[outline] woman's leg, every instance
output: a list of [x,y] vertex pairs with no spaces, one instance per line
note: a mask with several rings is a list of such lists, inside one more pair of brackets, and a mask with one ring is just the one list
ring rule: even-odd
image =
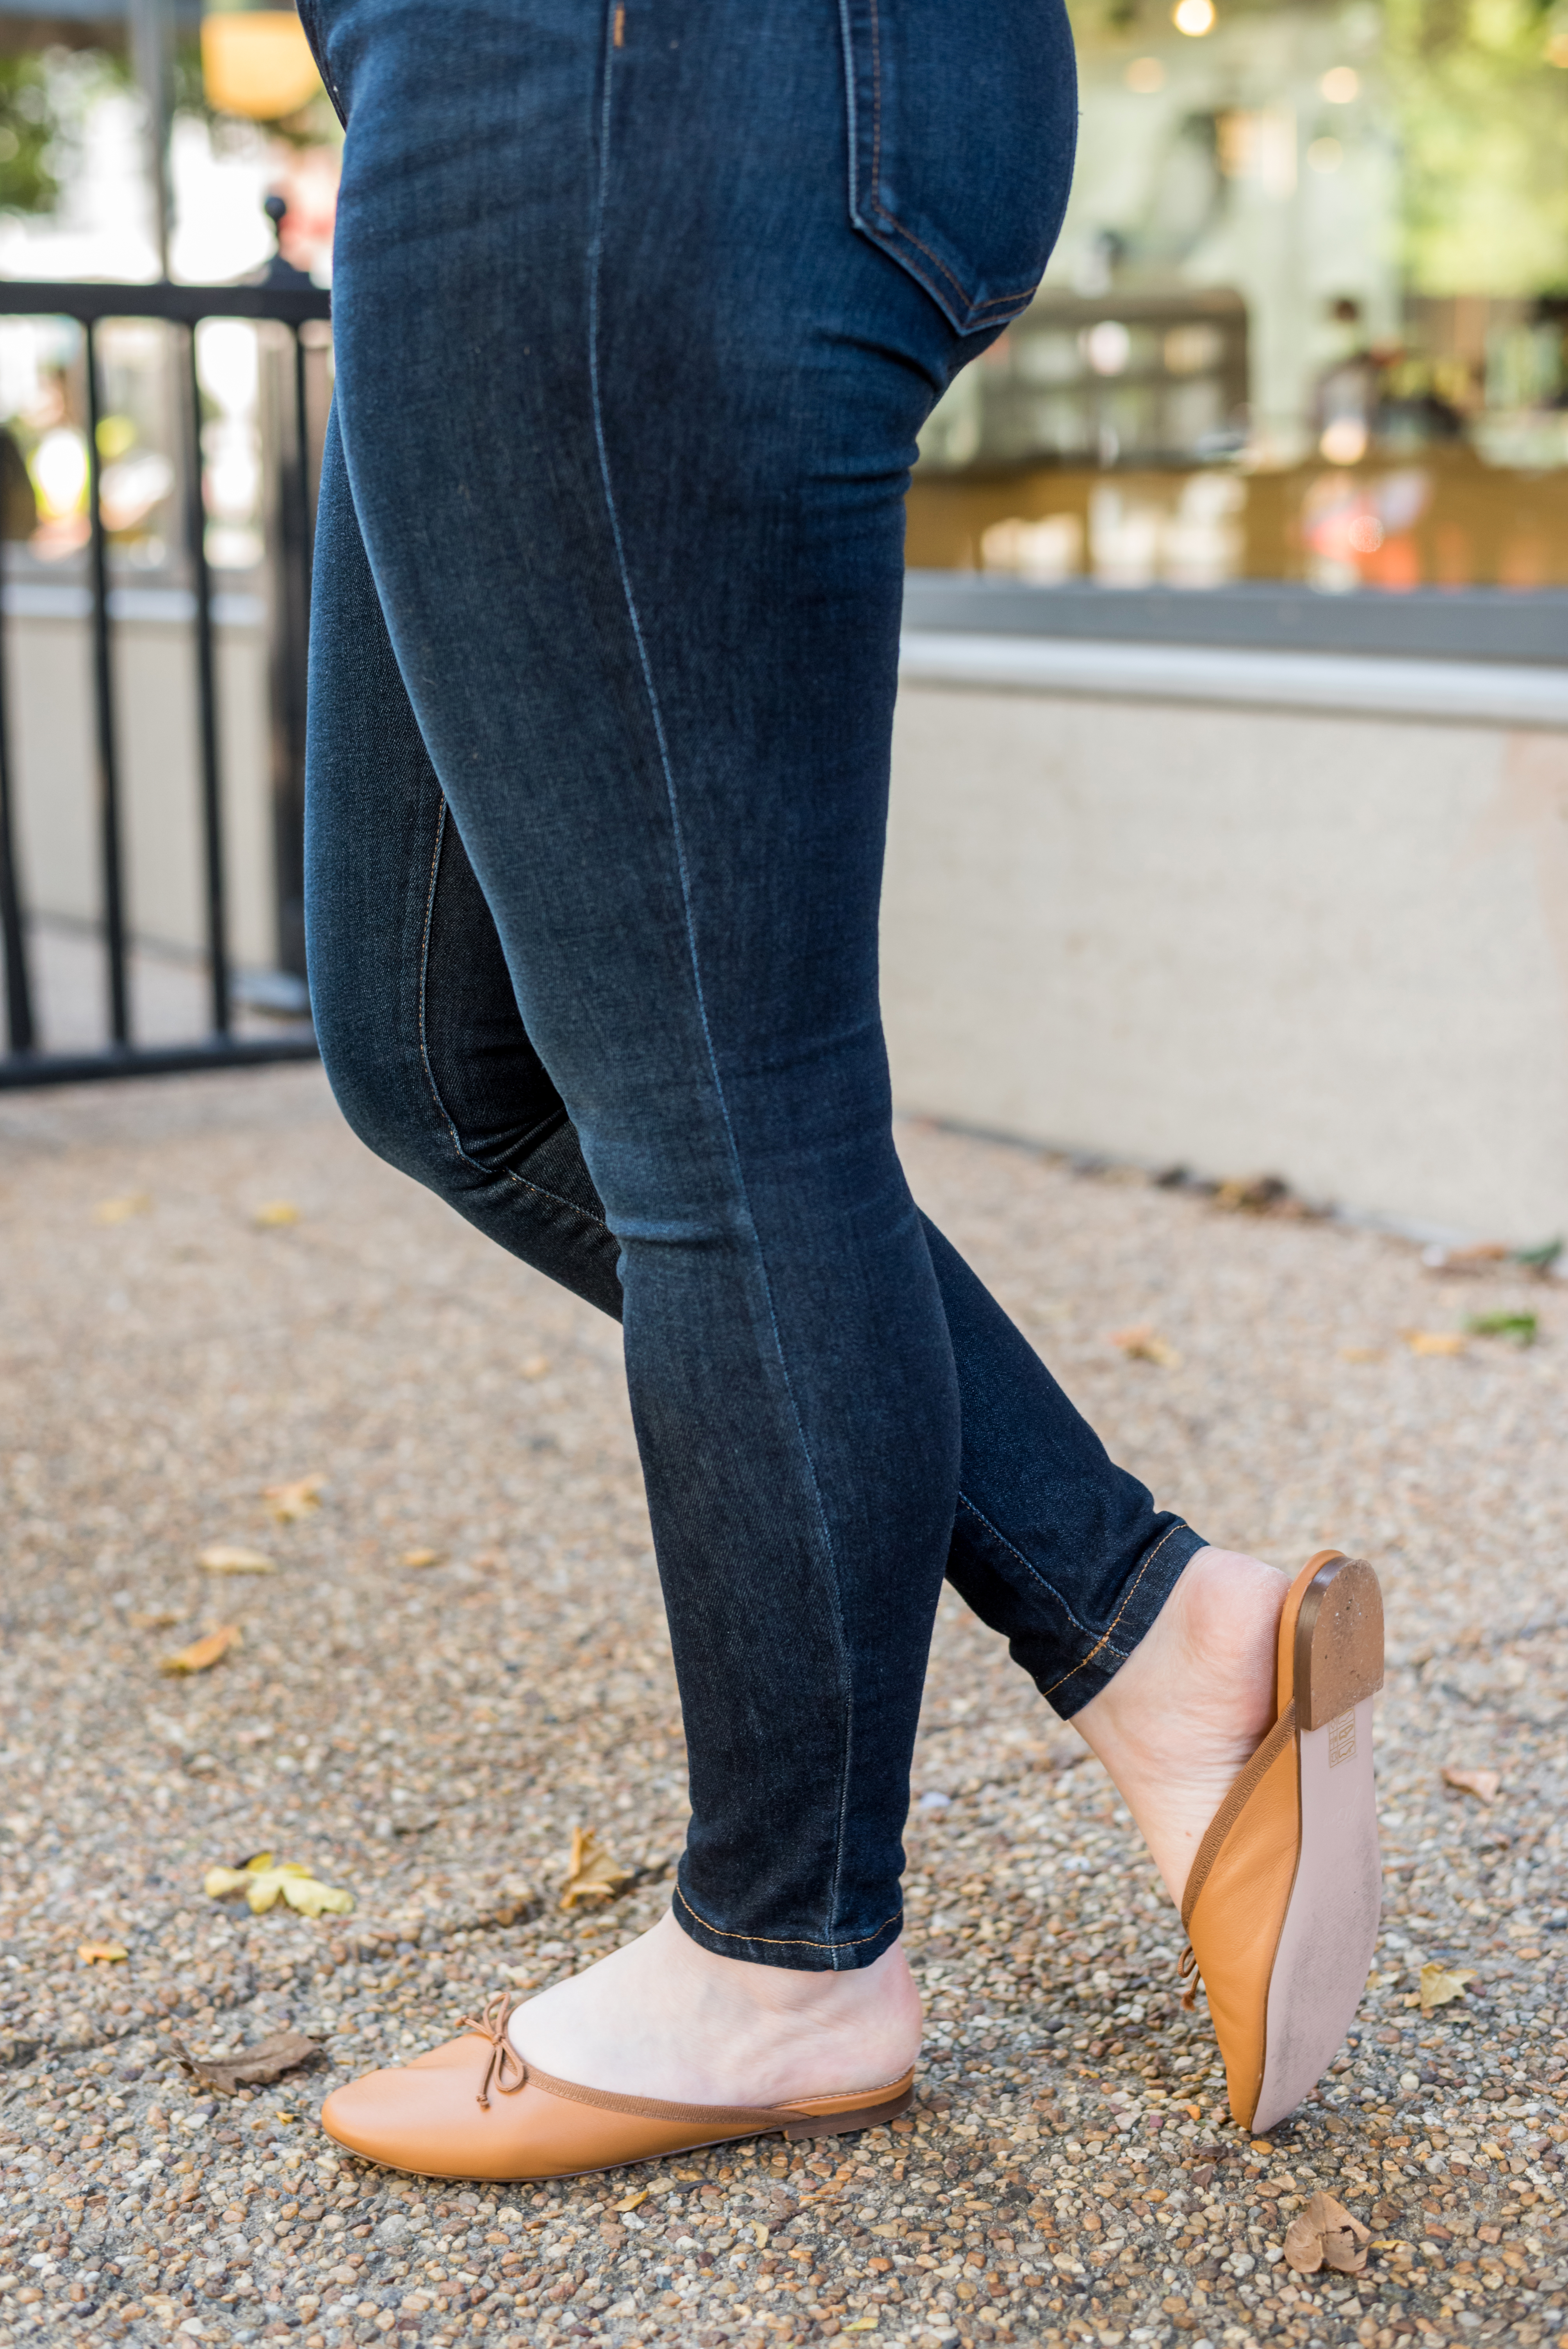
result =
[[[524,1028],[495,924],[447,806],[397,667],[349,493],[335,419],[329,422],[317,531],[309,846],[315,1016],[344,1113],[374,1150],[439,1194],[489,1237],[618,1320],[623,1308],[618,1250],[568,1114]],[[946,1575],[981,1619],[1003,1634],[1057,1713],[1070,1719],[1100,1691],[1147,1631],[1202,1537],[1155,1503],[1140,1481],[1111,1463],[1097,1436],[955,1249],[922,1217],[955,1361],[963,1425],[958,1497]]]

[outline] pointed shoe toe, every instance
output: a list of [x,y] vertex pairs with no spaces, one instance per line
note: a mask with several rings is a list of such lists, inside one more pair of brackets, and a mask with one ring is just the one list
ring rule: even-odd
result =
[[1372,1697],[1383,1680],[1383,1625],[1380,1588],[1370,1566],[1328,1550],[1314,1557],[1290,1587],[1280,1628],[1276,1721],[1222,1804],[1194,1859],[1182,1903],[1191,1968],[1202,1980],[1226,2071],[1232,2116],[1255,2134],[1277,2125],[1321,2077],[1341,2044],[1366,1986],[1381,1914],[1381,1878],[1372,1753]]
[[592,2089],[543,2074],[517,2055],[506,2030],[516,2000],[502,1993],[487,2007],[482,2027],[447,2043],[403,2067],[375,2072],[334,2091],[321,2111],[322,2127],[336,2142],[378,2165],[414,2174],[484,2181],[529,2181],[579,2175],[776,2131],[793,2138],[845,2133],[895,2119],[912,2102],[913,2073],[873,2088],[769,2106],[726,2107],[668,2103]]

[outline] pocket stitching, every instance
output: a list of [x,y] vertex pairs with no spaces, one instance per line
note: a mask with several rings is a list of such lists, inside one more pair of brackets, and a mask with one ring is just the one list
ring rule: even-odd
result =
[[1018,290],[976,302],[960,278],[892,213],[881,204],[879,196],[882,114],[882,87],[879,0],[869,0],[871,23],[873,95],[872,165],[869,194],[872,209],[887,226],[883,233],[895,236],[920,252],[957,292],[975,322],[985,312],[1008,305],[1030,296],[1037,287],[1038,278]]

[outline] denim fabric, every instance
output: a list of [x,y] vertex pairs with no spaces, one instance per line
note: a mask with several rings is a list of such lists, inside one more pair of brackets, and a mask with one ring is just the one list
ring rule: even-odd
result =
[[313,1000],[329,1077],[365,1140],[516,1253],[623,1318],[627,1376],[687,1730],[693,1814],[675,1910],[693,1937],[718,1952],[798,1968],[862,1966],[896,1938],[908,1774],[933,1614],[944,1569],[1067,1713],[1096,1692],[1146,1628],[1200,1538],[1116,1467],[1005,1316],[913,1205],[895,1153],[877,994],[876,931],[902,585],[902,501],[918,429],[952,375],[1027,297],[1058,226],[1071,162],[1073,68],[1063,18],[1043,2],[761,0],[743,13],[674,0],[446,0],[438,22],[413,0],[306,0],[305,22],[347,129],[335,258],[336,399],[318,518],[307,801],[307,898]]

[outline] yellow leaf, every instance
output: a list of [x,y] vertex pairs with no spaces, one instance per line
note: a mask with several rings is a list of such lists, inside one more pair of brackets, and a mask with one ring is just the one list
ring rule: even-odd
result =
[[855,2319],[841,2328],[844,2333],[853,2333],[867,2332],[877,2329],[878,2320],[875,2315],[865,2315]]
[[423,1568],[432,1567],[441,1562],[442,1554],[439,1550],[430,1547],[415,1547],[404,1553],[401,1563],[407,1568]]
[[204,1569],[216,1573],[270,1573],[276,1570],[273,1560],[264,1554],[250,1547],[239,1544],[219,1543],[210,1546],[200,1554],[199,1563]]
[[1472,1795],[1488,1806],[1495,1802],[1501,1786],[1501,1775],[1495,1771],[1484,1769],[1467,1769],[1445,1765],[1440,1772],[1444,1783],[1459,1791]]
[[320,1494],[327,1480],[321,1475],[310,1475],[296,1480],[276,1484],[263,1489],[263,1496],[269,1506],[270,1514],[280,1522],[294,1522],[305,1516],[319,1506]]
[[1419,1979],[1419,2002],[1422,2014],[1428,2014],[1461,1996],[1467,1984],[1477,1978],[1474,1971],[1463,1968],[1449,1970],[1433,1962],[1422,1965]]
[[647,2198],[649,2189],[645,2188],[624,2199],[614,2207],[624,2213],[638,2207]]
[[1181,1358],[1176,1350],[1156,1333],[1151,1324],[1140,1323],[1107,1334],[1107,1341],[1119,1349],[1130,1360],[1145,1361],[1161,1367],[1179,1368]]
[[94,1210],[94,1220],[101,1225],[115,1226],[150,1210],[152,1202],[150,1195],[143,1191],[132,1195],[107,1199],[99,1203]]
[[552,1367],[550,1357],[541,1354],[529,1358],[521,1364],[521,1375],[527,1381],[536,1381],[546,1375]]
[[78,1959],[83,1964],[104,1963],[111,1964],[126,1961],[129,1955],[127,1949],[116,1943],[90,1941],[79,1945],[77,1952]]
[[300,1220],[300,1210],[293,1202],[280,1199],[263,1204],[254,1210],[252,1220],[256,1228],[273,1228],[294,1225]]
[[1346,1345],[1339,1349],[1339,1358],[1347,1362],[1362,1364],[1375,1362],[1383,1360],[1383,1349],[1364,1345]]
[[598,1845],[594,1832],[577,1827],[574,1831],[567,1877],[560,1902],[561,1909],[570,1911],[582,1904],[612,1899],[631,1887],[633,1873],[622,1868]]
[[209,1898],[222,1899],[243,1889],[253,1914],[265,1914],[282,1898],[285,1903],[305,1916],[317,1917],[324,1913],[350,1914],[355,1904],[351,1894],[315,1879],[307,1869],[296,1863],[275,1863],[270,1853],[256,1855],[241,1869],[212,1868],[203,1878],[203,1891]]
[[1408,1330],[1400,1333],[1411,1352],[1422,1357],[1453,1357],[1460,1355],[1466,1350],[1467,1340],[1461,1332]]
[[203,1671],[214,1666],[241,1639],[238,1626],[228,1625],[218,1628],[160,1661],[160,1669],[167,1674],[190,1674]]

